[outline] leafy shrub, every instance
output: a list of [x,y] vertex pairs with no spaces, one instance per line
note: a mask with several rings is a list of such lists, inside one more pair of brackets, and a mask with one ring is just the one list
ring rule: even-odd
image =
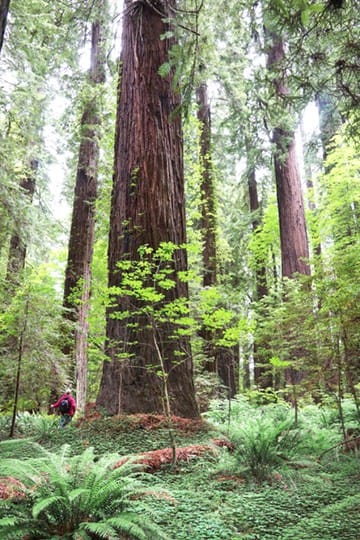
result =
[[217,399],[226,400],[226,396],[228,392],[227,388],[216,373],[208,372],[202,372],[197,374],[195,378],[195,383],[196,395],[199,408],[202,413],[208,410],[212,400]]
[[[133,511],[133,499],[144,497],[148,493],[133,465],[126,463],[115,469],[114,464],[119,461],[120,455],[105,455],[97,459],[91,447],[78,456],[69,457],[69,447],[64,445],[59,454],[53,454],[34,444],[34,453],[39,453],[37,457],[26,460],[16,459],[1,459],[0,476],[16,479],[24,486],[22,496],[12,501],[1,501],[0,512],[4,516],[1,506],[6,509],[6,517],[0,518],[0,537],[5,540],[28,538],[26,540],[55,539],[117,539],[122,538],[143,540],[155,538],[159,539],[166,538],[160,528],[144,515]],[[13,441],[15,452],[18,441]],[[152,487],[151,494],[155,491]]]

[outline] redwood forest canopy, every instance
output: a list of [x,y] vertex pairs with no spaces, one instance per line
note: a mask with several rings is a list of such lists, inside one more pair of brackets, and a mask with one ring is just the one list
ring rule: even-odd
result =
[[360,35],[356,0],[226,0],[126,0],[122,3],[105,0],[0,0],[0,410],[45,410],[64,387],[73,386],[81,414],[90,401],[109,414],[151,412],[195,418],[207,408],[210,398],[254,392],[269,400],[281,395],[297,408],[300,399],[320,402],[350,395],[359,408],[360,361],[360,156]]

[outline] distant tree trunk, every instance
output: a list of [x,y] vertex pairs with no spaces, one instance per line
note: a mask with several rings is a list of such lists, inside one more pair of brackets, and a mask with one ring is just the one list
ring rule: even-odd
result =
[[[260,226],[260,215],[259,217],[260,208],[256,178],[255,167],[249,164],[247,176],[248,180],[249,202],[253,234],[256,234]],[[272,387],[272,378],[270,366],[262,364],[258,354],[258,345],[255,341],[253,345],[254,369],[254,383],[261,388]],[[255,282],[255,292],[256,300],[259,301],[267,295],[268,291],[266,281],[266,270],[264,261],[256,261]],[[248,378],[250,385],[250,375]]]
[[217,225],[216,214],[215,193],[211,155],[211,125],[210,106],[208,101],[207,86],[205,82],[197,88],[197,102],[199,107],[197,115],[200,125],[200,155],[201,177],[200,194],[201,192],[201,227],[203,243],[203,287],[216,285],[217,280],[216,229]]
[[[25,266],[26,256],[26,242],[24,239],[24,231],[21,230],[21,224],[18,230],[14,231],[10,238],[10,243],[6,279],[8,290],[19,286],[22,272]],[[20,187],[30,204],[32,202],[35,190],[36,181],[35,177],[38,166],[38,162],[36,160],[32,160],[30,164],[28,176],[20,182]]]
[[18,408],[20,392],[21,376],[22,369],[23,365],[23,359],[24,347],[26,342],[25,338],[27,329],[28,322],[29,306],[29,297],[27,297],[25,305],[24,314],[24,320],[17,339],[17,345],[13,348],[17,350],[18,355],[17,360],[17,366],[15,384],[14,395],[14,399],[12,419],[9,436],[14,438],[16,420]]
[[99,92],[96,88],[105,81],[105,54],[103,48],[103,31],[102,24],[99,20],[92,23],[91,63],[89,75],[89,82],[95,94],[90,96],[85,104],[80,126],[81,134],[73,207],[71,229],[68,250],[68,258],[65,276],[64,297],[65,317],[76,324],[72,342],[64,348],[64,352],[75,356],[76,376],[76,397],[78,410],[83,413],[85,409],[87,389],[88,337],[89,326],[88,319],[90,305],[91,269],[94,239],[95,207],[97,196],[99,149],[99,128],[101,122],[98,111]]
[[[294,133],[283,127],[276,127],[273,131],[274,153],[274,161],[280,229],[282,268],[283,277],[292,277],[297,273],[310,275],[308,242],[301,182],[299,171],[297,165]],[[280,37],[273,33],[271,33],[272,43],[268,55],[268,69],[278,69],[285,58],[283,43]],[[288,92],[283,76],[277,74],[273,80],[274,87],[278,100],[284,100]]]
[[[247,174],[248,182],[249,204],[251,215],[251,222],[253,232],[255,235],[260,226],[260,206],[259,202],[255,168],[251,166],[248,169],[248,176]],[[267,295],[268,291],[266,281],[266,270],[264,261],[258,261],[255,278],[256,282],[256,299],[258,300]]]
[[1,51],[3,44],[4,37],[6,26],[8,13],[10,2],[10,0],[0,0],[0,51]]
[[[169,47],[174,41],[163,37],[171,28],[167,21],[172,18],[176,6],[174,1],[166,0],[155,2],[144,0],[135,2],[126,0],[123,20],[122,53],[116,129],[115,157],[109,240],[109,286],[118,286],[123,276],[117,267],[117,262],[122,260],[133,261],[139,260],[139,247],[146,245],[156,250],[165,241],[180,247],[175,252],[170,265],[173,271],[174,287],[167,292],[167,302],[188,296],[187,283],[178,280],[178,272],[187,269],[187,257],[183,246],[186,241],[181,119],[174,113],[179,104],[179,98],[172,88],[172,76],[160,77],[158,69],[168,58]],[[186,417],[197,417],[198,413],[193,382],[192,357],[188,338],[175,335],[173,324],[157,322],[155,330],[143,316],[131,315],[130,297],[122,296],[107,310],[107,351],[110,361],[104,362],[102,378],[97,403],[111,414],[146,412],[164,413],[163,375],[167,380],[172,413]],[[166,373],[161,375],[162,369],[158,361],[159,355],[163,360]],[[154,342],[159,346],[159,351],[154,350]]]
[[319,113],[320,138],[322,146],[323,161],[325,161],[329,153],[334,147],[333,137],[343,122],[338,108],[334,98],[325,94],[319,94],[317,97],[316,102]]
[[[201,218],[200,223],[203,245],[203,287],[215,286],[217,282],[217,245],[216,230],[217,226],[216,211],[216,203],[211,154],[211,115],[206,82],[197,87],[196,95],[198,107],[197,115],[200,125],[200,158],[201,180],[200,188],[201,202]],[[234,367],[231,352],[222,347],[216,347],[214,333],[203,327],[201,334],[204,341],[206,359],[205,370],[217,373],[224,385],[228,387],[231,398],[236,394]]]

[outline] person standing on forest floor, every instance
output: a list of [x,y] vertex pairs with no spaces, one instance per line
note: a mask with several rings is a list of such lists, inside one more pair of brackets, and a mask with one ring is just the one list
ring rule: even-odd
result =
[[71,422],[76,410],[76,400],[72,397],[70,389],[67,389],[65,393],[61,395],[57,401],[53,404],[51,406],[52,409],[58,409],[60,416],[59,429],[65,428],[64,427]]

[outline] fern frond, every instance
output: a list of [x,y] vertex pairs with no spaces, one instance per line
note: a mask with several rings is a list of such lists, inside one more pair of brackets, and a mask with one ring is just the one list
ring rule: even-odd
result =
[[32,520],[26,516],[21,515],[19,516],[8,516],[4,518],[0,519],[0,538],[3,540],[21,540],[25,538],[30,535],[33,538],[42,538],[41,534],[38,534],[38,530]]
[[101,538],[108,539],[114,539],[118,538],[117,531],[110,525],[108,521],[102,522],[88,522],[80,524],[82,528],[91,533],[94,533]]
[[59,496],[54,496],[43,499],[42,499],[33,505],[32,514],[35,520],[36,519],[37,519],[41,513],[52,508],[55,504],[59,506],[59,502],[61,505],[65,502],[63,497]]
[[147,540],[156,538],[156,540],[169,540],[168,536],[163,532],[159,526],[149,520],[146,516],[140,515],[135,512],[127,511],[129,512],[123,512],[108,519],[107,522],[111,524],[113,527],[122,532],[128,534],[133,538],[137,540]]
[[136,513],[132,512],[124,512],[115,517],[108,519],[108,522],[117,530],[128,535],[137,540],[149,540],[149,538],[141,525],[142,524],[137,523],[138,517]]
[[[122,506],[124,501],[127,497],[127,493],[123,486],[119,484],[117,480],[110,480],[111,481],[107,481],[103,486],[95,485],[93,496],[93,502],[96,506],[100,508],[112,503],[116,498],[116,502]],[[133,492],[130,488],[130,492],[133,493]]]
[[16,478],[28,487],[32,487],[33,485],[41,482],[41,478],[39,474],[39,469],[32,464],[30,460],[24,461],[17,459],[6,459],[0,461],[0,476],[10,476]]
[[80,487],[73,490],[68,494],[68,498],[70,502],[74,502],[75,500],[80,498],[84,496],[85,494],[88,498],[90,494],[90,490],[82,487]]
[[146,494],[148,483],[141,483],[140,477],[132,466],[113,468],[119,460],[119,455],[106,456],[96,461],[93,449],[88,449],[79,456],[69,456],[69,445],[64,445],[59,453],[41,453],[39,457],[26,460],[4,459],[0,461],[0,474],[22,480],[23,484],[32,488],[29,503],[24,499],[16,508],[16,514],[0,521],[0,539],[8,540],[29,538],[46,539],[75,538],[83,540],[90,540],[96,537],[108,540],[118,540],[120,530],[138,540],[165,538],[157,527],[135,512],[129,512],[133,505],[133,497]]
[[17,518],[13,516],[6,516],[8,517],[1,518],[0,521],[0,530],[7,527],[12,527],[20,522],[19,518]]

